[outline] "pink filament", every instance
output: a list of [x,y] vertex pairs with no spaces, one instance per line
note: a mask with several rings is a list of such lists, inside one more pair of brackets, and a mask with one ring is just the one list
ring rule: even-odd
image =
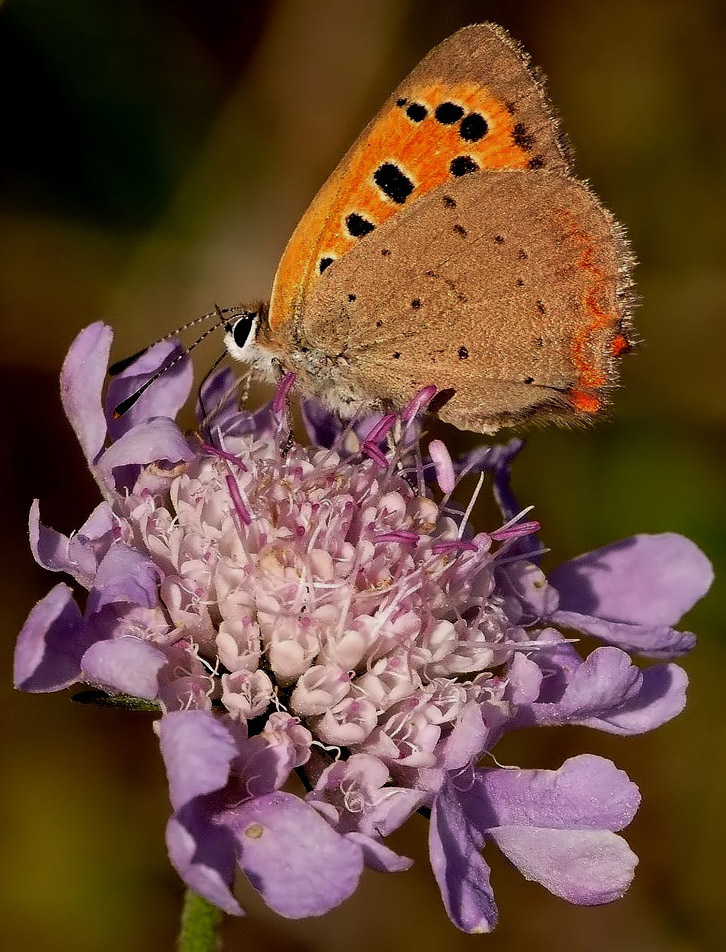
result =
[[278,414],[282,412],[285,406],[286,400],[295,381],[297,376],[293,371],[285,375],[278,386],[273,402],[273,411]]
[[242,500],[238,485],[235,479],[232,475],[227,475],[225,478],[235,509],[241,521],[246,525],[250,525],[252,520],[250,515]]

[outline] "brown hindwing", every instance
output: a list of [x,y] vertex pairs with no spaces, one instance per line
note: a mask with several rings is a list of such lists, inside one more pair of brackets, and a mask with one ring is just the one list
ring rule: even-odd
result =
[[346,373],[361,393],[400,407],[422,386],[430,383],[454,393],[439,415],[461,428],[485,432],[532,417],[589,418],[600,411],[617,379],[617,358],[628,338],[629,255],[619,227],[585,185],[561,174],[525,171],[481,171],[442,185],[371,234],[366,242],[353,249],[313,287],[295,324],[298,339],[332,357],[343,354],[348,363]]

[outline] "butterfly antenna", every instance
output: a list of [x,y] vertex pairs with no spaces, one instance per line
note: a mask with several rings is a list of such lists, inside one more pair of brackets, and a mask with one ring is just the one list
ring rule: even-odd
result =
[[206,330],[200,335],[182,352],[178,354],[167,364],[163,366],[135,392],[116,406],[113,412],[113,418],[118,419],[131,409],[146,390],[162,376],[175,366],[178,362],[188,355],[203,341],[215,331],[224,326],[223,314],[235,308],[222,310],[218,309],[208,317],[220,315],[220,321]]
[[[116,376],[124,371],[139,358],[155,346],[177,336],[185,330],[202,322],[217,317],[221,323],[225,321],[223,315],[240,311],[239,307],[226,308],[222,309],[215,305],[215,310],[187,322],[141,350],[128,357],[121,359],[110,366],[108,370],[108,376]],[[185,353],[189,353],[190,347]]]

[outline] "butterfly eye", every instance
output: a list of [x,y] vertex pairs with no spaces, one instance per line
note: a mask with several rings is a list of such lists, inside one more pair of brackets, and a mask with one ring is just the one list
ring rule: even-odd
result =
[[246,352],[256,336],[255,332],[259,316],[258,312],[244,311],[226,325],[225,343],[228,351],[234,359],[249,360],[251,356]]

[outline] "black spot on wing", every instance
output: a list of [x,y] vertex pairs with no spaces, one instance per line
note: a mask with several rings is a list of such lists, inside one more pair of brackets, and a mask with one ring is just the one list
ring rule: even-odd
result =
[[469,354],[468,350],[466,346],[463,345],[459,348],[458,353],[459,359],[464,360],[468,358]]
[[479,113],[471,113],[462,120],[460,127],[460,135],[465,141],[474,142],[478,141],[484,137],[488,131],[488,124],[485,118]]
[[374,230],[375,226],[373,223],[361,215],[355,212],[348,215],[345,220],[347,230],[351,237],[358,238],[365,236]]
[[428,111],[424,105],[420,103],[414,102],[407,107],[406,112],[407,117],[412,121],[418,123],[423,121],[428,114]]
[[403,204],[413,191],[415,186],[409,177],[396,165],[387,161],[377,168],[373,174],[373,179],[379,190],[392,201],[398,204]]
[[532,170],[538,170],[543,168],[545,163],[542,156],[537,155],[530,159],[528,163],[528,168]]
[[460,224],[455,224],[453,227],[453,231],[458,234],[462,237],[467,237],[468,232],[465,227]]
[[435,111],[435,118],[441,123],[447,125],[453,124],[461,120],[464,115],[464,110],[460,105],[447,101],[440,104]]
[[416,310],[421,308],[421,301],[419,298],[415,298],[411,301],[411,305],[410,305],[412,309]]
[[525,124],[521,122],[517,122],[513,127],[512,136],[513,142],[520,148],[528,152],[532,150],[534,146],[534,136],[529,133]]
[[463,155],[453,159],[450,165],[450,171],[454,176],[459,177],[476,171],[480,168],[471,156]]
[[323,273],[333,262],[335,259],[331,257],[327,256],[321,258],[319,262],[319,273]]
[[452,197],[448,195],[444,195],[442,200],[445,207],[450,208],[456,208],[457,206],[456,200]]

